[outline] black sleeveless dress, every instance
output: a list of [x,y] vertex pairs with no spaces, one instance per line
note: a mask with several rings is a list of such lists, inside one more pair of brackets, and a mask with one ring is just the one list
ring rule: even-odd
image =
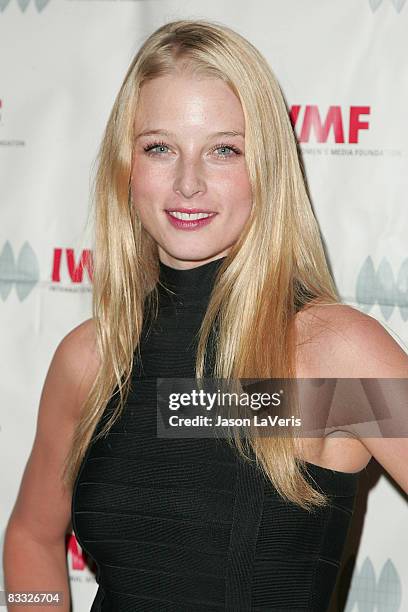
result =
[[[196,334],[207,306],[216,272],[224,257],[189,270],[177,270],[160,262],[160,282],[177,292],[175,298],[159,287],[160,301],[159,316],[152,327],[144,326],[141,343],[141,362],[135,360],[131,391],[124,412],[105,438],[96,442],[92,438],[75,482],[72,499],[72,524],[79,544],[96,563],[98,588],[91,612],[189,612],[250,611],[323,612],[327,610],[336,579],[345,539],[353,512],[359,476],[308,464],[310,477],[332,500],[331,506],[310,513],[282,500],[268,480],[222,439],[166,439],[156,437],[156,377],[195,377]],[[93,435],[98,432],[113,408],[110,401]]]

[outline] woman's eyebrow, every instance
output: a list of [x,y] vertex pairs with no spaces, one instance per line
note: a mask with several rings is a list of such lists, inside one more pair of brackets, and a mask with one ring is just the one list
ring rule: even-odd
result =
[[[175,134],[166,130],[160,129],[151,129],[149,128],[136,135],[136,139],[137,139],[143,136],[149,135],[158,134],[170,137],[175,137]],[[228,131],[221,131],[215,132],[209,135],[208,139],[215,137],[224,136],[234,137],[235,136],[240,136],[245,137],[244,133],[240,131],[234,130]]]

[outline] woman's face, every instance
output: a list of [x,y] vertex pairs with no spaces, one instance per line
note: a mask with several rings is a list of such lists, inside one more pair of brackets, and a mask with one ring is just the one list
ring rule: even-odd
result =
[[[250,214],[252,203],[251,190],[245,160],[245,121],[240,101],[222,80],[213,78],[198,79],[187,75],[180,74],[153,79],[143,85],[135,121],[135,135],[131,187],[132,200],[142,224],[158,245],[160,261],[177,269],[192,268],[227,255],[233,244],[237,241]],[[194,213],[191,217],[184,217],[189,212]],[[232,134],[220,134],[220,132],[235,132]]]

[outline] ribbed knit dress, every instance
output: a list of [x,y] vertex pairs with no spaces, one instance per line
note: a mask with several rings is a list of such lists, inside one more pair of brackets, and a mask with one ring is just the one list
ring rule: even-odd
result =
[[[156,436],[156,378],[195,378],[196,335],[207,307],[215,275],[224,257],[188,270],[178,270],[160,262],[159,313],[152,326],[145,325],[141,341],[141,359],[135,359],[131,390],[123,413],[105,438],[95,442],[94,437],[111,413],[113,402],[109,402],[96,428],[75,482],[72,499],[72,523],[78,543],[96,563],[98,588],[91,612],[195,612],[246,611],[325,612],[328,608],[353,510],[359,474],[344,473],[307,463],[311,483],[330,496],[331,505],[311,513],[283,500],[259,469],[243,459],[221,438],[164,439]],[[164,287],[171,289],[176,295],[169,294]]]

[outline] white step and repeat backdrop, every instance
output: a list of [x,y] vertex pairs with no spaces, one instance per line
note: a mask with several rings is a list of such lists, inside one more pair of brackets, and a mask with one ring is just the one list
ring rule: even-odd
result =
[[[407,237],[408,67],[407,58],[408,3],[402,0],[223,0],[0,0],[0,307],[1,311],[0,504],[0,545],[34,435],[40,393],[53,352],[64,335],[91,314],[90,236],[87,223],[91,169],[108,115],[130,60],[147,35],[163,23],[178,18],[204,18],[217,20],[236,29],[254,43],[268,59],[283,88],[299,140],[313,203],[322,229],[333,272],[344,301],[377,318],[405,348],[408,343],[408,266]],[[361,479],[357,507],[331,611],[389,612],[408,611],[408,564],[407,497],[372,461]],[[75,612],[89,610],[97,585],[73,534],[67,534],[68,561]]]

